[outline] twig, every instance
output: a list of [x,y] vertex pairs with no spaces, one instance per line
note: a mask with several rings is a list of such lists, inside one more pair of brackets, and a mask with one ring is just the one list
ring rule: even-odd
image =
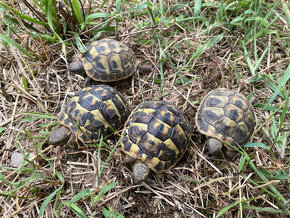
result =
[[148,185],[146,183],[142,182],[143,185],[157,195],[162,199],[164,200],[169,204],[174,207],[176,206],[176,205],[167,199],[159,193],[157,192]]
[[16,114],[16,115],[11,117],[7,119],[1,123],[0,122],[0,127],[6,126],[7,125],[14,120],[17,119],[23,115],[24,114]]
[[233,179],[238,177],[236,176],[234,177],[220,177],[209,181],[198,186],[193,189],[195,191],[201,188],[202,187],[207,186],[215,182],[222,181],[220,180]]
[[220,174],[222,175],[223,173],[209,161],[202,155],[198,152],[197,153],[198,155],[209,164]]
[[270,181],[264,184],[257,186],[256,186],[251,189],[257,189],[268,186],[272,184],[275,184],[280,183],[280,180],[274,180]]

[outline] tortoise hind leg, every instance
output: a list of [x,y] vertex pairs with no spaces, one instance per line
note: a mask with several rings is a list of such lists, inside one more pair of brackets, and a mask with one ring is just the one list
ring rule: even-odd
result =
[[78,74],[84,76],[85,74],[85,72],[82,62],[78,60],[78,61],[70,63],[68,67],[68,69],[71,73],[76,74]]
[[137,68],[139,71],[144,72],[149,72],[147,73],[152,72],[152,68],[148,66],[146,66],[138,65]]
[[70,137],[71,133],[70,129],[64,126],[61,127],[52,132],[50,136],[49,141],[48,141],[50,145],[54,145],[59,146],[65,145],[68,141]]
[[145,180],[149,175],[150,174],[150,170],[148,166],[144,163],[141,161],[136,161],[134,165],[133,166],[133,176],[136,182],[138,183]]
[[208,149],[210,154],[214,154],[218,153],[219,150],[222,149],[223,146],[222,142],[214,138],[208,138],[205,144],[207,145]]
[[88,77],[85,79],[85,84],[84,85],[85,87],[89,87],[94,85],[94,80],[92,78]]

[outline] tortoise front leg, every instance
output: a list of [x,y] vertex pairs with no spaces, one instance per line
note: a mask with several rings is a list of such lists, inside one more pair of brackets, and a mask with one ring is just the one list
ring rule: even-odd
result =
[[89,87],[94,85],[94,83],[93,79],[92,79],[89,77],[88,76],[85,80],[85,85],[84,83],[85,87]]

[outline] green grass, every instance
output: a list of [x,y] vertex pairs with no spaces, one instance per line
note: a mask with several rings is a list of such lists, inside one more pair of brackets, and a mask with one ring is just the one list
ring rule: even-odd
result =
[[[183,215],[193,209],[206,216],[229,216],[237,213],[241,216],[255,216],[259,213],[273,216],[289,214],[289,164],[289,87],[290,69],[289,60],[290,24],[289,3],[282,1],[227,0],[219,1],[189,1],[180,3],[171,1],[85,1],[73,0],[58,2],[54,0],[25,0],[18,4],[7,1],[0,2],[0,15],[2,19],[0,26],[1,57],[1,87],[17,99],[16,105],[2,97],[0,136],[4,144],[0,154],[4,156],[0,166],[0,209],[0,214],[17,215],[21,210],[33,217],[37,211],[39,217],[45,217],[51,209],[54,216],[60,217],[64,215],[82,217],[123,217],[141,214],[148,217],[150,211],[155,211],[157,216],[167,216],[166,211]],[[109,36],[130,44],[140,60],[153,65],[155,71],[149,75],[139,73],[135,76],[132,87],[117,85],[130,100],[133,107],[143,101],[158,99],[171,101],[186,113],[195,131],[193,138],[194,144],[188,149],[187,160],[183,161],[161,182],[164,186],[152,185],[154,192],[141,185],[134,189],[125,170],[119,170],[122,155],[119,136],[100,142],[80,151],[71,147],[55,148],[46,145],[45,141],[57,123],[56,116],[67,93],[77,91],[83,84],[80,78],[65,72],[76,51],[84,52],[89,42]],[[218,87],[227,87],[241,91],[252,101],[257,117],[257,127],[251,142],[237,149],[239,153],[232,161],[209,157],[207,151],[203,149],[204,138],[196,131],[194,121],[195,111],[203,96],[209,91]],[[26,159],[20,168],[9,167],[9,150],[20,150]],[[79,178],[74,178],[63,169],[74,171],[79,167],[66,162],[89,164],[79,170]],[[236,173],[238,177],[232,177],[231,184],[217,178],[230,177]],[[30,161],[26,151],[37,153],[37,158]],[[93,176],[91,187],[86,186],[87,175]],[[179,209],[173,208],[167,202],[179,202]],[[13,118],[5,123],[5,119],[9,117],[21,114],[21,119]],[[196,152],[208,159],[212,165],[208,165]],[[216,174],[213,166],[217,167],[224,175]],[[4,202],[12,208],[10,213],[5,206]],[[179,196],[173,183],[183,195]],[[156,193],[168,201],[160,200]],[[141,198],[143,206],[137,205]],[[198,193],[192,191],[199,186]],[[14,207],[16,200],[19,207]]]

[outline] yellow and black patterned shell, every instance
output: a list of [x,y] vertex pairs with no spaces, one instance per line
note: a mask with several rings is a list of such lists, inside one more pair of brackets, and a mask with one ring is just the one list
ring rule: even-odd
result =
[[[217,139],[223,142],[228,143],[232,145],[243,145],[252,134],[256,123],[254,110],[250,102],[240,93],[235,91],[222,88],[219,88],[208,93],[202,101],[198,109],[196,116],[196,124],[200,132],[206,135]],[[231,150],[226,144],[224,145]]]
[[172,168],[183,155],[190,141],[191,129],[185,116],[175,105],[162,101],[149,101],[138,106],[130,115],[126,124],[125,125],[121,142],[122,149],[124,153],[136,159],[142,160],[149,168],[156,172],[163,172]]
[[104,82],[109,82],[121,80],[126,78],[134,74],[138,66],[137,62],[136,57],[131,49],[127,46],[118,41],[111,39],[103,39],[91,43],[87,51],[79,56],[82,63],[87,76],[97,81]]
[[130,113],[130,109],[126,100],[120,93],[110,86],[104,85],[96,85],[94,86],[85,88],[75,94],[68,102],[59,116],[59,123],[64,126],[68,127],[74,134],[77,138],[86,143],[92,143],[98,141],[99,137],[99,134],[102,134],[104,139],[120,128],[126,121]]

